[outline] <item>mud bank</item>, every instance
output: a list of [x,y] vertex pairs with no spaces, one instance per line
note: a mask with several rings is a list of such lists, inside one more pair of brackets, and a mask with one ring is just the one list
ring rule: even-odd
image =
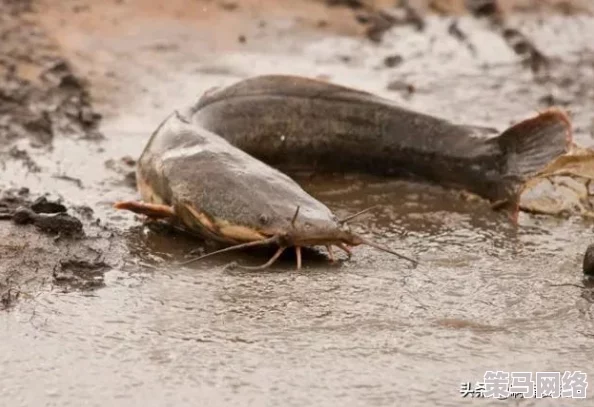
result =
[[[247,404],[260,405],[395,405],[460,405],[459,385],[464,381],[480,381],[485,370],[546,371],[589,370],[594,332],[592,289],[583,284],[580,270],[583,251],[591,241],[591,225],[581,219],[556,219],[522,214],[517,229],[483,203],[427,184],[367,177],[311,176],[297,178],[303,187],[342,216],[378,203],[382,208],[361,218],[355,228],[423,262],[415,271],[387,256],[361,247],[351,261],[329,266],[323,256],[308,252],[301,272],[294,271],[290,253],[270,272],[252,273],[223,268],[228,262],[261,263],[267,253],[234,253],[181,269],[172,265],[205,245],[173,231],[148,229],[134,216],[112,210],[113,201],[134,198],[133,166],[152,130],[174,108],[187,105],[207,89],[256,74],[281,73],[315,76],[378,93],[412,108],[461,122],[502,128],[551,105],[560,105],[571,112],[576,140],[583,145],[593,145],[594,19],[579,11],[559,13],[558,7],[515,14],[506,1],[503,22],[474,16],[450,2],[409,2],[419,9],[422,27],[402,8],[393,10],[387,2],[328,6],[328,2],[202,1],[132,1],[101,3],[80,0],[69,2],[0,2],[0,30],[8,40],[0,42],[0,160],[0,258],[1,321],[0,364],[12,373],[0,378],[1,398],[17,405],[197,405]],[[377,40],[369,37],[370,20],[388,13],[390,25]],[[555,405],[552,399],[539,401],[538,405]]]
[[[0,2],[0,136],[0,162],[2,166],[2,183],[0,187],[0,210],[1,214],[0,243],[0,299],[2,308],[8,308],[18,297],[34,297],[41,290],[46,290],[54,284],[66,284],[77,272],[71,266],[80,260],[92,268],[109,244],[109,239],[97,231],[87,235],[83,230],[83,224],[77,217],[67,214],[64,206],[50,202],[42,196],[46,191],[40,188],[32,191],[22,185],[22,180],[55,168],[41,167],[33,156],[50,154],[58,137],[97,141],[103,138],[97,129],[100,116],[91,106],[88,89],[84,80],[74,74],[69,62],[64,57],[54,41],[35,20],[32,2],[5,2]],[[90,232],[92,222],[96,222],[91,207],[73,208],[86,223],[86,229]],[[77,179],[55,172],[50,175],[75,183]],[[11,169],[21,176],[11,176]]]

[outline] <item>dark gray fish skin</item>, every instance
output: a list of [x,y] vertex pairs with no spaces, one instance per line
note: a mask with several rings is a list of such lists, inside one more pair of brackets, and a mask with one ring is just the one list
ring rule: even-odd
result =
[[308,78],[280,75],[271,75],[247,79],[225,88],[208,92],[190,110],[192,121],[221,136],[240,149],[269,164],[285,171],[302,170],[375,173],[381,175],[412,175],[447,186],[465,189],[494,201],[509,198],[526,178],[565,151],[567,144],[567,124],[563,117],[554,117],[542,126],[527,121],[513,127],[498,135],[497,129],[454,124],[449,121],[405,109],[388,100],[369,93]]
[[[258,240],[251,234],[244,239],[216,233],[216,229],[224,230],[225,226],[242,226],[267,236],[290,234],[291,243],[306,243],[310,241],[339,241],[349,228],[341,225],[335,216],[326,206],[309,195],[295,182],[286,175],[239,150],[215,134],[187,121],[181,114],[175,112],[164,121],[152,135],[139,160],[137,174],[143,201],[173,206],[185,226],[209,238],[229,243]],[[196,215],[188,212],[188,206],[207,217],[216,226],[212,230],[197,221]],[[299,205],[299,213],[293,226],[291,222]]]

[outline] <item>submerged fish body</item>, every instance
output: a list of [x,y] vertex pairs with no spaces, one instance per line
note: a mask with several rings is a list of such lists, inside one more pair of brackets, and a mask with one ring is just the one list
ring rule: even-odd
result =
[[492,201],[517,200],[517,193],[523,183],[552,160],[564,153],[571,137],[569,121],[561,111],[552,110],[517,124],[500,133],[491,128],[453,124],[446,120],[402,108],[391,101],[366,92],[308,78],[279,75],[252,78],[205,94],[190,111],[192,121],[221,136],[237,147],[273,166],[288,170],[303,169],[322,171],[361,171],[387,175],[412,175],[447,186],[461,188],[477,194]]
[[533,213],[564,216],[571,215],[579,215],[590,218],[594,218],[594,150],[592,149],[578,147],[574,145],[568,152],[552,161],[537,174],[526,182],[520,193],[519,205],[521,210]]

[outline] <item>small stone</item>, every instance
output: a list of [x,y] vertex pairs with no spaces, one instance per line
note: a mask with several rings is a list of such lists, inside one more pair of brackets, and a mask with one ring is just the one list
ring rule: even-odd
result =
[[587,248],[584,256],[583,263],[583,272],[586,276],[593,277],[594,277],[594,244],[590,244]]
[[399,55],[391,55],[393,56],[388,56],[384,58],[384,65],[389,68],[395,67],[403,62],[403,57]]

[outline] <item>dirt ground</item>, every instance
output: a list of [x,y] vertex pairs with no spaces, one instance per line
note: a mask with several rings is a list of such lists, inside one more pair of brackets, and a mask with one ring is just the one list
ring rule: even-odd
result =
[[[373,204],[384,204],[381,213],[364,217],[359,227],[401,245],[405,253],[425,255],[428,266],[419,276],[370,251],[362,250],[360,260],[341,277],[322,257],[311,253],[312,275],[284,273],[245,276],[219,272],[217,267],[235,257],[224,257],[186,273],[168,265],[204,243],[168,231],[148,230],[138,218],[112,210],[113,201],[135,197],[134,163],[151,132],[169,112],[194,100],[205,90],[260,73],[290,73],[319,77],[368,90],[394,99],[406,106],[457,121],[501,128],[552,105],[561,106],[571,113],[576,141],[583,145],[594,145],[594,36],[591,2],[560,0],[501,0],[495,8],[490,1],[426,0],[409,2],[341,0],[312,1],[228,0],[116,0],[104,1],[0,0],[0,310],[20,321],[52,320],[70,333],[65,317],[79,307],[98,321],[111,321],[119,312],[139,350],[147,338],[164,338],[184,348],[189,343],[223,343],[222,351],[204,350],[223,366],[233,356],[255,371],[257,363],[225,346],[256,346],[261,361],[269,358],[267,345],[282,354],[284,345],[262,344],[266,334],[257,323],[261,320],[278,331],[268,333],[287,347],[287,365],[308,359],[313,376],[297,372],[271,389],[280,405],[300,405],[304,388],[333,389],[331,398],[318,389],[321,405],[355,399],[366,405],[384,405],[390,400],[402,400],[403,394],[347,378],[350,387],[340,390],[341,369],[364,368],[365,347],[355,349],[353,363],[333,368],[319,365],[323,349],[343,355],[352,339],[364,343],[366,335],[356,328],[362,319],[390,314],[393,321],[366,320],[384,343],[406,342],[405,332],[438,340],[396,352],[403,369],[419,373],[412,391],[420,393],[434,365],[445,375],[462,375],[450,366],[468,366],[461,379],[497,360],[497,352],[520,344],[525,351],[548,330],[554,332],[541,344],[554,355],[564,346],[572,352],[571,367],[579,367],[593,339],[592,292],[581,285],[579,257],[591,239],[591,225],[580,219],[551,220],[526,215],[520,218],[520,231],[512,228],[484,202],[464,201],[459,194],[436,187],[394,180],[334,179],[300,180],[306,189],[339,213],[350,213]],[[137,357],[155,364],[147,367],[146,401],[150,403],[150,384],[168,382],[161,375],[171,374],[190,398],[199,387],[213,401],[223,401],[214,390],[229,377],[196,386],[186,365],[167,364],[190,376],[152,370],[170,349],[164,345],[157,353]],[[440,357],[432,343],[461,342],[482,362],[474,365],[458,353],[456,362]],[[293,343],[304,320],[314,321],[309,328],[318,341]],[[203,368],[235,379],[235,389],[243,389],[242,372],[218,371],[214,363]],[[101,331],[105,325],[82,318],[77,338],[84,336],[83,329]],[[255,377],[246,394],[258,406],[261,382]],[[45,404],[47,394],[21,396],[22,405]],[[489,342],[486,332],[494,334],[497,347],[482,355],[479,348]],[[533,314],[532,331],[519,329],[523,313]],[[17,344],[34,334],[22,328],[7,343]],[[297,325],[291,339],[275,335],[294,321]],[[489,323],[477,316],[497,309],[502,316]],[[314,326],[329,315],[338,331]],[[143,319],[148,309],[162,309],[149,323]],[[373,354],[381,372],[388,354]],[[169,393],[169,400],[183,404],[182,393]],[[310,361],[305,343],[320,351]],[[201,290],[205,303],[198,303],[192,287]],[[247,318],[229,327],[223,323],[239,316]],[[568,284],[552,291],[549,279]],[[116,328],[103,336],[107,342],[119,334]],[[434,271],[445,272],[449,281],[441,283]],[[319,296],[320,304],[308,306],[310,296]],[[18,384],[9,383],[14,395],[22,394]],[[105,388],[118,388],[119,383],[106,379]],[[240,254],[247,261],[259,258],[257,254]],[[94,398],[84,389],[78,400]],[[370,399],[358,384],[377,396]],[[550,359],[551,369],[564,359]],[[74,362],[56,357],[56,364]],[[68,391],[56,396],[68,401]],[[283,364],[269,367],[283,372]],[[102,364],[96,372],[110,371]]]
[[[111,1],[101,3],[79,0],[56,3],[42,1],[13,2],[5,0],[0,3],[2,12],[0,28],[3,40],[0,46],[1,91],[0,130],[3,175],[0,207],[3,211],[0,277],[0,295],[4,307],[22,294],[28,295],[54,281],[63,264],[83,261],[80,275],[84,276],[87,269],[106,270],[123,262],[125,250],[121,248],[122,221],[104,222],[89,196],[97,196],[110,189],[114,196],[134,184],[134,155],[107,157],[95,174],[86,182],[90,174],[64,170],[61,160],[68,162],[68,155],[105,151],[107,144],[116,144],[107,139],[100,125],[119,120],[130,131],[137,130],[140,116],[160,115],[149,120],[153,125],[160,119],[165,102],[177,103],[175,95],[163,95],[169,90],[158,87],[181,66],[208,61],[207,55],[270,49],[291,52],[292,43],[283,39],[296,35],[310,40],[327,35],[367,38],[370,43],[381,43],[383,34],[394,27],[410,26],[419,31],[424,30],[425,18],[431,14],[461,16],[468,14],[489,19],[503,32],[509,45],[523,51],[523,61],[537,71],[544,60],[529,38],[512,28],[506,33],[507,16],[514,12],[577,15],[588,14],[588,2],[548,1],[488,1],[424,1],[404,2],[403,7],[393,8],[394,1],[304,1],[300,2],[251,0],[200,1],[174,0],[165,3],[148,0]],[[60,225],[44,230],[38,226],[45,218],[54,218],[55,214],[37,214],[38,222],[26,222],[25,226],[10,222],[14,210],[52,192],[53,198],[64,202],[69,212],[61,214],[65,221],[73,219],[82,222],[84,232],[75,236],[60,230]],[[215,66],[196,69],[210,75],[226,76],[245,69],[241,65],[229,68]],[[406,97],[416,89],[404,80],[394,80],[386,88]],[[448,34],[458,39],[463,48],[466,37],[452,19]],[[562,95],[544,94],[544,104],[568,103]],[[387,55],[382,62],[387,68],[400,64],[403,56]],[[358,56],[339,55],[346,65]],[[561,85],[567,85],[567,78],[560,74]],[[331,75],[323,71],[318,77],[327,78]],[[189,98],[180,94],[180,102]]]

